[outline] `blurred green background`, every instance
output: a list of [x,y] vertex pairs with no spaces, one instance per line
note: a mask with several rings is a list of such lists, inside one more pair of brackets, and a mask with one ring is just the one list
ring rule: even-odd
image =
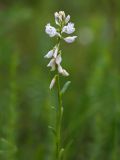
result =
[[64,97],[64,113],[62,133],[63,145],[68,147],[71,142],[70,148],[66,151],[65,160],[120,160],[120,65],[119,61],[120,57],[120,30],[120,1],[118,0],[58,0],[0,0],[0,160],[53,160],[55,146],[52,133],[48,130],[48,125],[54,123],[55,114],[50,107],[57,104],[56,94],[55,90],[49,92],[49,84],[53,75],[46,66],[48,61],[44,60],[44,55],[53,47],[55,43],[54,39],[49,38],[44,32],[45,26],[49,21],[54,26],[54,12],[62,10],[71,15],[71,21],[75,23],[77,39],[75,43],[70,45],[62,42],[63,58],[63,66],[70,72],[70,77],[66,78],[61,78],[61,85],[68,80],[72,82]]

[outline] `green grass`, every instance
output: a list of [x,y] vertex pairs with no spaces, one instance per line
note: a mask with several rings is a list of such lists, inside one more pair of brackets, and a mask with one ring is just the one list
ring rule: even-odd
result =
[[[62,44],[64,63],[65,68],[70,72],[70,78],[71,84],[69,89],[65,94],[63,99],[64,103],[64,113],[62,133],[63,141],[63,145],[68,147],[65,160],[119,160],[119,156],[120,140],[119,136],[120,130],[120,73],[120,68],[119,61],[120,57],[119,50],[119,26],[120,22],[119,18],[120,14],[119,8],[120,2],[115,0],[113,5],[112,0],[108,1],[106,0],[99,3],[93,0],[79,1],[62,1],[58,2],[52,1],[21,1],[21,3],[14,1],[9,1],[0,1],[0,88],[0,159],[3,160],[53,160],[55,146],[53,136],[49,130],[48,125],[52,124],[55,116],[50,107],[56,105],[56,94],[49,91],[49,85],[52,75],[46,67],[46,62],[43,57],[55,42],[50,41],[44,31],[44,27],[49,21],[53,23],[53,13],[59,10],[63,10],[72,16],[72,20],[76,25],[76,33],[79,37],[77,41],[72,45]],[[81,31],[87,28],[90,34],[81,36]],[[67,79],[61,79],[62,86]],[[91,42],[88,40],[92,36]],[[88,42],[83,44],[84,40]],[[67,144],[69,142],[72,144]]]

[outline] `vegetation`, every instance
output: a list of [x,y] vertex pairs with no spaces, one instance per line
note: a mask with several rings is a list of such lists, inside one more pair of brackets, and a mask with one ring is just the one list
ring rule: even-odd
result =
[[[49,91],[49,84],[54,75],[46,69],[47,63],[43,57],[56,42],[48,38],[44,31],[46,23],[53,20],[52,16],[55,11],[63,10],[72,17],[71,21],[75,22],[77,39],[71,46],[62,41],[62,47],[64,60],[63,64],[70,74],[69,79],[72,83],[63,98],[64,102],[64,115],[62,125],[63,146],[67,147],[64,160],[119,160],[120,140],[119,136],[120,130],[120,71],[119,58],[120,60],[119,47],[119,31],[120,19],[119,21],[120,12],[119,8],[120,4],[119,0],[104,0],[100,1],[90,0],[59,1],[37,0],[23,0],[19,1],[11,0],[1,0],[0,5],[0,89],[0,160],[53,160],[55,147],[53,134],[48,129],[48,124],[54,124],[55,115],[50,106],[56,106],[57,102],[57,95],[53,92]],[[61,78],[61,87],[67,78]]]

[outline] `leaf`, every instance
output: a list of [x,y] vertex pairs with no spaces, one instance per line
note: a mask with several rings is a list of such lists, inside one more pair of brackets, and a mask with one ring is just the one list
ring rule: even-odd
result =
[[72,81],[67,81],[64,85],[61,91],[61,94],[64,94],[68,88],[71,82]]
[[52,132],[56,137],[56,132],[54,128],[55,127],[49,126],[48,125],[49,130],[50,128]]
[[69,155],[69,150],[71,146],[72,145],[74,140],[73,139],[69,141],[65,148],[64,155],[64,160],[67,159],[68,153]]
[[64,147],[63,149],[62,147],[59,153],[59,159],[61,160],[63,156],[64,151]]
[[17,147],[15,145],[3,138],[1,138],[0,141],[1,146],[0,147],[0,154],[7,153],[8,152],[13,153],[17,151]]
[[52,107],[50,108],[56,112],[56,108],[54,106],[50,106]]

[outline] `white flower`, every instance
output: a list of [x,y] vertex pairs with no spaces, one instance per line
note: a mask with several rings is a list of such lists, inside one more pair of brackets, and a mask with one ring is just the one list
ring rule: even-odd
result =
[[[48,63],[47,67],[50,67],[51,69],[51,71],[55,71],[57,69],[59,74],[63,75],[64,76],[69,76],[69,74],[66,70],[62,68],[61,64],[62,60],[60,48],[59,49],[60,45],[60,40],[62,40],[62,38],[65,42],[70,43],[74,42],[77,37],[78,36],[73,36],[63,37],[62,33],[71,34],[75,31],[74,23],[69,22],[70,20],[70,15],[68,15],[66,16],[64,11],[58,11],[60,12],[56,12],[54,13],[55,21],[55,22],[58,26],[57,30],[55,27],[54,27],[50,25],[50,23],[47,24],[45,30],[46,33],[51,37],[57,36],[56,37],[58,38],[58,42],[53,49],[48,52],[44,57],[46,58],[50,58],[50,62]],[[52,89],[56,81],[56,75],[52,80],[50,85],[50,89]]]
[[52,58],[53,54],[54,54],[54,50],[50,50],[44,57],[45,58]]
[[59,18],[60,16],[61,20],[64,20],[66,16],[65,17],[65,12],[64,11],[60,11],[59,14]]
[[59,18],[59,13],[57,12],[56,11],[54,15],[55,17],[55,23],[58,25],[60,25]]
[[53,57],[56,58],[58,53],[58,48],[59,47],[55,46],[54,53],[53,52]]
[[53,59],[51,59],[48,65],[47,66],[47,67],[51,67],[51,71],[54,71],[56,69],[56,65],[54,57]]
[[69,76],[69,74],[64,68],[62,74],[64,76]]
[[58,12],[60,13],[56,12],[55,11],[54,17],[55,15],[55,22],[57,25],[61,25],[59,24],[66,19],[65,12],[63,11]]
[[73,43],[77,37],[78,36],[70,36],[72,37],[67,37],[63,39],[68,43]]
[[68,23],[70,19],[70,15],[68,15],[65,19],[65,23],[67,24]]
[[53,36],[57,35],[57,33],[56,28],[52,27],[50,24],[50,23],[46,25],[46,27],[45,32],[51,37],[55,37]]
[[55,84],[56,80],[56,76],[55,75],[51,82],[49,87],[50,89],[51,90]]
[[44,57],[45,58],[52,58],[52,57],[56,58],[58,53],[58,47],[56,46],[55,45],[54,49],[49,51]]
[[58,66],[58,72],[64,76],[69,76],[69,74],[65,69],[64,70],[60,64]]
[[58,65],[58,71],[61,75],[63,73],[63,69],[61,65]]
[[56,57],[56,61],[55,59],[57,65],[61,65],[60,64],[62,60],[61,54],[60,54]]
[[62,32],[69,34],[71,34],[75,31],[74,24],[75,23],[68,23],[68,25],[63,27]]

